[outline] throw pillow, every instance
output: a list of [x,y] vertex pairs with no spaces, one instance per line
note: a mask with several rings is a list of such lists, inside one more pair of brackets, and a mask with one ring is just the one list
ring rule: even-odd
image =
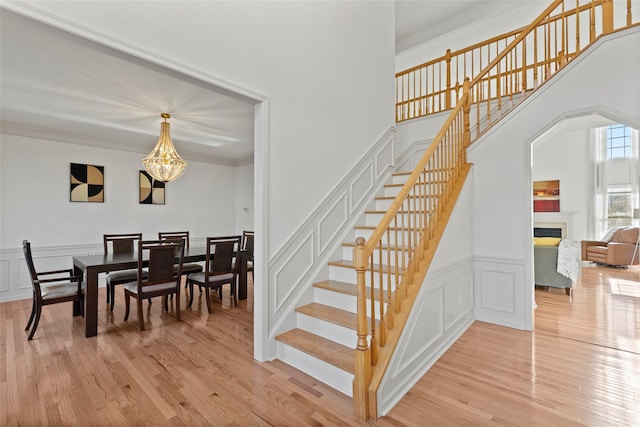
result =
[[534,246],[557,246],[560,244],[561,238],[547,237],[534,237]]

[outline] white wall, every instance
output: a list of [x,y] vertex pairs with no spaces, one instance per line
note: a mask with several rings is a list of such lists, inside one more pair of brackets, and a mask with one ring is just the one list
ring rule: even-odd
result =
[[[22,239],[30,239],[34,247],[92,244],[101,244],[103,233],[142,232],[145,238],[157,238],[157,231],[187,230],[195,238],[236,232],[236,172],[234,167],[208,164],[190,161],[187,172],[178,180],[166,184],[166,200],[164,205],[143,205],[138,202],[138,171],[143,169],[140,154],[8,135],[2,135],[1,149],[2,153],[2,184],[0,195],[3,207],[1,223],[0,249],[21,248]],[[72,162],[105,166],[105,203],[69,202],[69,166]]]
[[235,167],[235,194],[236,198],[235,209],[236,216],[235,233],[240,234],[245,230],[254,230],[254,164]]
[[543,11],[550,5],[550,1],[526,1],[514,2],[505,2],[505,12],[484,20],[476,21],[468,25],[400,53],[396,57],[396,73],[445,55],[447,49],[454,51],[465,48],[474,44],[528,25]]

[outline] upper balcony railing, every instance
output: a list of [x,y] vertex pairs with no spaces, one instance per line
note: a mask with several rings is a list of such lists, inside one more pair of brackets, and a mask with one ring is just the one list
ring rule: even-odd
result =
[[[581,1],[562,1],[562,6],[539,22],[537,27],[527,35],[527,39],[502,60],[501,66],[493,73],[509,73],[506,79],[497,74],[487,76],[487,89],[492,86],[492,95],[507,97],[535,88],[547,75],[552,74],[578,54],[600,35],[616,28],[628,27],[638,22],[638,14],[632,19],[632,0],[613,0]],[[452,109],[462,94],[462,83],[466,77],[473,79],[517,38],[525,28],[521,28],[454,52],[447,50],[445,55],[396,74],[396,121],[400,122]],[[504,86],[500,88],[494,87],[499,79]],[[611,14],[606,20],[603,16],[604,10]],[[609,22],[611,29],[604,28],[605,22]]]

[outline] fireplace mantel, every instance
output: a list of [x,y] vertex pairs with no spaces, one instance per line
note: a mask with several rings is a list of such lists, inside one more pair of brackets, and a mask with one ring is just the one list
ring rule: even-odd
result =
[[533,215],[534,228],[558,228],[562,229],[562,238],[572,241],[574,240],[574,223],[576,212],[534,212]]

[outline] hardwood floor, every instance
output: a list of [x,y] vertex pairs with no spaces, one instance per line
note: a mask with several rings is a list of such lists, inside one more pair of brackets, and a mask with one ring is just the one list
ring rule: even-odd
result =
[[34,341],[27,341],[24,329],[30,310],[30,301],[0,303],[0,426],[80,425],[85,426],[170,425],[346,426],[357,425],[403,426],[514,425],[567,426],[640,425],[640,272],[585,266],[571,300],[562,290],[536,291],[535,332],[519,331],[476,321],[386,417],[365,423],[353,417],[351,399],[279,361],[260,363],[253,361],[253,303],[251,296],[232,309],[227,293],[221,302],[214,296],[213,313],[208,315],[204,299],[196,292],[193,308],[182,309],[182,322],[176,322],[172,311],[161,314],[159,298],[148,310],[147,330],[140,333],[134,311],[128,322],[123,322],[124,304],[122,293],[117,293],[113,315],[104,306],[104,288],[100,295],[99,336],[89,339],[83,338],[80,319],[72,319],[70,303],[45,307]]

